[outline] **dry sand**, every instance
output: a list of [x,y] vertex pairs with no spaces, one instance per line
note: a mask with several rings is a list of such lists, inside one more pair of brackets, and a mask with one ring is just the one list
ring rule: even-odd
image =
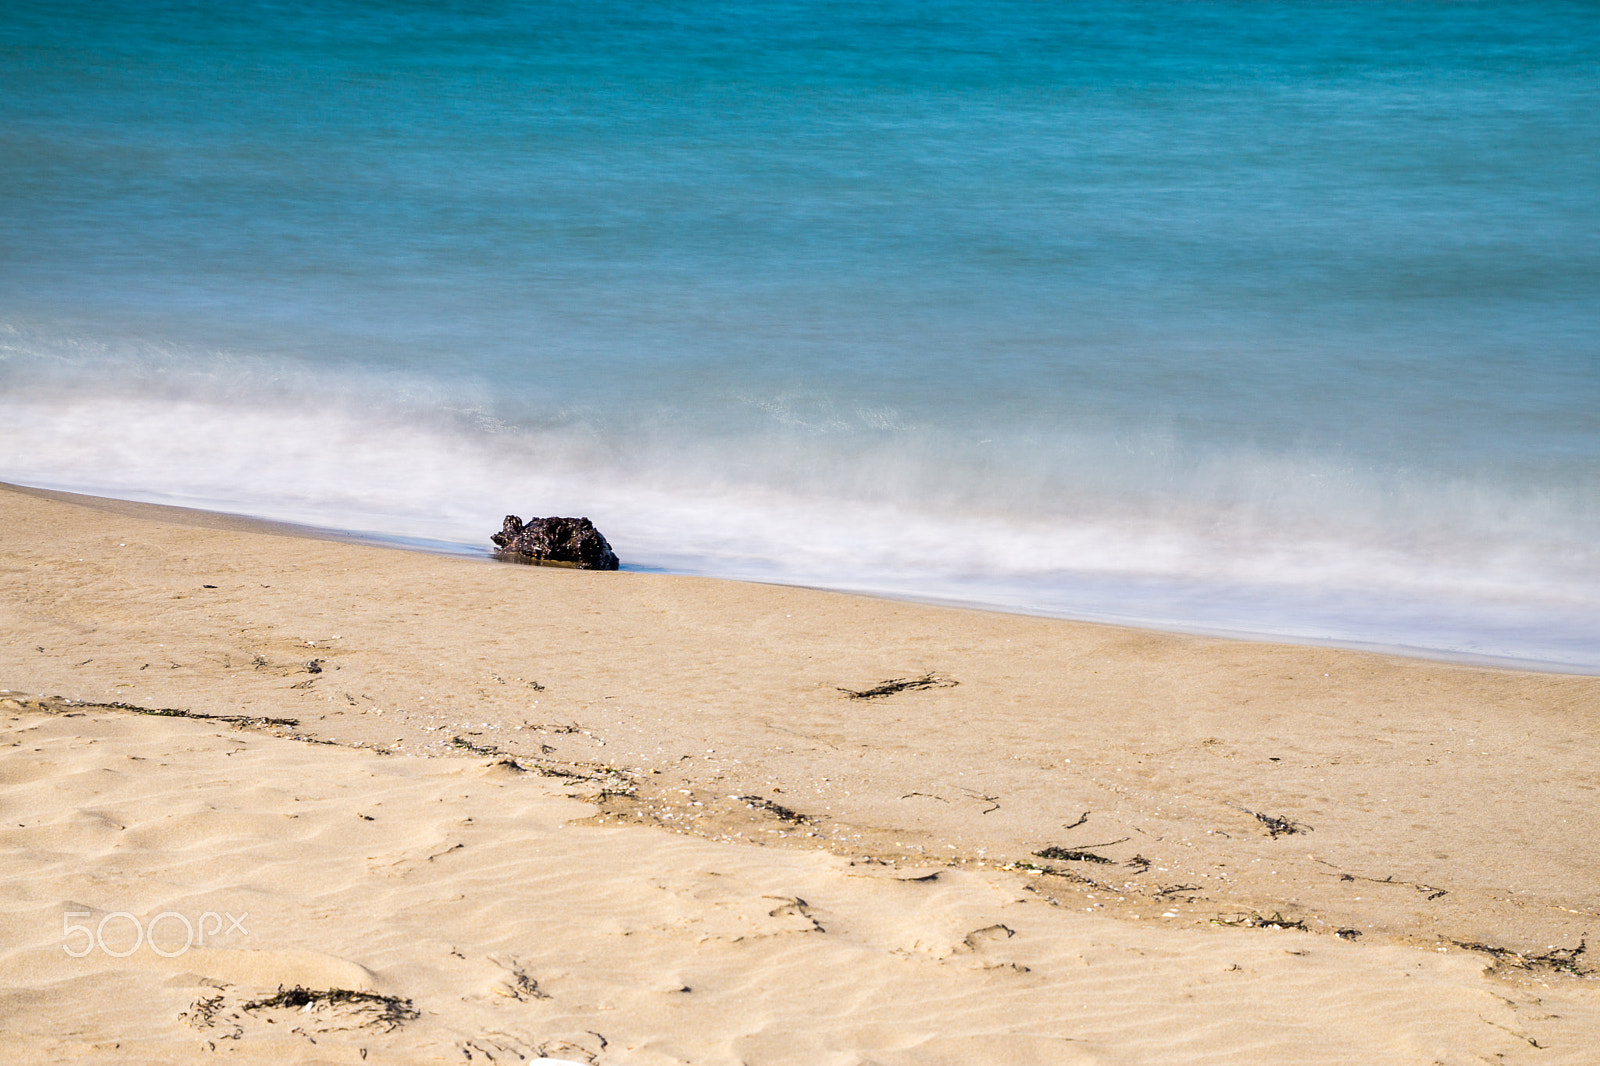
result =
[[[693,578],[591,573],[419,555],[214,516],[0,488],[0,1060],[13,1061],[515,1062],[542,1055],[598,1063],[1589,1063],[1600,1040],[1600,986],[1580,945],[1600,930],[1600,679],[1482,668],[1347,651],[1216,640]],[[931,674],[935,685],[865,700],[843,692]],[[339,994],[270,1007],[279,986]],[[252,721],[139,714],[138,708]]]

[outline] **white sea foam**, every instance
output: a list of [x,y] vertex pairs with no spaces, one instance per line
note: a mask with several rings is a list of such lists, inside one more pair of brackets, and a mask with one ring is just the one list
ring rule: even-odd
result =
[[[1600,667],[1600,558],[1578,529],[1560,529],[1561,501],[1498,499],[1483,486],[1362,483],[1355,472],[1295,465],[1291,458],[1217,454],[1195,464],[1183,492],[1158,495],[1123,458],[1124,493],[1116,496],[1097,475],[1077,498],[1038,499],[1039,477],[955,468],[941,455],[936,470],[918,469],[913,440],[804,442],[780,435],[721,441],[721,455],[696,436],[674,445],[659,426],[640,442],[607,438],[595,426],[516,427],[467,413],[402,403],[386,407],[302,396],[282,403],[162,395],[65,393],[0,398],[8,439],[0,454],[0,476],[14,482],[248,514],[319,526],[482,549],[504,513],[586,515],[598,522],[627,565],[991,605],[1024,611],[1194,629],[1373,644]],[[1053,456],[1065,469],[1093,463],[1099,476],[1117,459],[1117,446],[1074,439],[1076,453]],[[919,499],[914,486],[938,482],[947,478],[937,499]],[[1051,490],[1061,494],[1072,478],[1058,475]]]

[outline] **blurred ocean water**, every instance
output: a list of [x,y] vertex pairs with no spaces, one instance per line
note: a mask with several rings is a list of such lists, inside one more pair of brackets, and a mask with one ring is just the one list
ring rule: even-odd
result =
[[1600,8],[1588,3],[824,3],[12,3],[0,17],[0,480],[247,513],[477,548],[507,512],[589,515],[628,565],[850,589],[1184,629],[1324,640],[1600,669]]

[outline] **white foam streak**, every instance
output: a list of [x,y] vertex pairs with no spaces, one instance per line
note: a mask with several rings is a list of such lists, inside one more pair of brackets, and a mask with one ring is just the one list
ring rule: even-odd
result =
[[[1600,666],[1600,617],[1600,559],[1547,529],[1546,544],[1519,534],[1519,521],[1452,530],[1467,507],[1431,524],[1383,499],[1360,510],[1361,488],[1347,472],[1253,469],[1219,455],[1197,466],[1189,496],[1111,495],[1099,487],[1076,500],[1030,501],[1023,490],[1004,507],[953,509],[906,492],[877,492],[858,464],[878,462],[898,471],[917,466],[899,436],[878,449],[808,456],[813,472],[849,463],[855,491],[821,492],[825,475],[796,490],[774,472],[770,438],[747,440],[721,463],[701,444],[653,440],[644,451],[582,427],[516,430],[416,407],[385,410],[337,402],[272,406],[146,396],[97,397],[83,394],[0,398],[0,416],[10,428],[0,454],[0,477],[15,482],[229,511],[300,523],[479,546],[507,512],[591,516],[628,564],[693,572],[991,604],[1015,609],[1152,624],[1412,646]],[[1323,497],[1265,504],[1251,496],[1262,484],[1305,486],[1321,480]],[[1006,487],[992,479],[973,497],[1006,500]],[[961,496],[960,470],[948,494]]]

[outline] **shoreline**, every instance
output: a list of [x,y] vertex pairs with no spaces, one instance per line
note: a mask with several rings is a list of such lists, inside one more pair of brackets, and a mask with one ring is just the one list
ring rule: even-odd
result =
[[[795,863],[858,880],[864,869],[962,886],[963,901],[1001,893],[1157,950],[1180,933],[1250,952],[1280,936],[1344,974],[1378,957],[1467,964],[1460,978],[1572,997],[1571,1017],[1600,1020],[1594,984],[1542,957],[1588,972],[1583,938],[1600,930],[1600,813],[1582,800],[1600,784],[1600,677],[1495,669],[1329,648],[1245,642],[679,575],[477,565],[479,560],[408,552],[241,520],[116,501],[91,506],[49,491],[0,488],[8,519],[1,534],[0,679],[13,729],[99,730],[84,760],[140,737],[205,737],[269,759],[286,742],[207,717],[293,718],[285,758],[310,780],[341,759],[376,759],[408,774],[483,773],[569,796],[568,831],[623,842],[610,867],[568,872],[576,886],[611,893],[616,876],[649,897],[653,874],[629,867],[628,848],[713,848],[734,866]],[[891,908],[836,919],[838,927],[887,928],[908,919]],[[94,878],[37,898],[45,910],[94,890]],[[137,802],[86,799],[78,811],[145,811]],[[12,798],[48,798],[50,780],[24,777]],[[137,709],[177,708],[201,721],[129,714]],[[851,697],[896,678],[909,683],[876,698]],[[87,871],[116,853],[92,850],[78,860]],[[133,906],[86,899],[108,913]]]
[[[786,589],[798,589],[925,606],[974,611],[1167,634],[1269,645],[1283,644],[1358,652],[1493,669],[1576,676],[1600,676],[1600,664],[1589,666],[1552,660],[1525,659],[1446,649],[1214,627],[1144,624],[1091,616],[1058,614],[984,602],[830,586],[796,584],[677,571],[647,566],[631,566],[623,560],[624,572],[698,578]],[[209,528],[260,532],[415,552],[434,556],[498,562],[490,548],[412,538],[281,521],[244,514],[132,500],[1,482],[0,491],[11,491],[112,513]]]

